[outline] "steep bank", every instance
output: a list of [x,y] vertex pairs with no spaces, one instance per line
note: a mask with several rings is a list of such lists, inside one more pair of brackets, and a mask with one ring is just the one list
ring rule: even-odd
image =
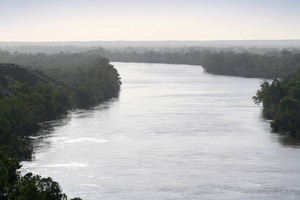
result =
[[31,159],[32,151],[24,139],[39,130],[41,121],[42,122],[66,115],[70,109],[79,108],[84,108],[98,104],[108,99],[117,95],[121,84],[119,76],[116,70],[104,59],[99,59],[92,65],[88,62],[80,67],[64,69],[55,68],[60,72],[64,70],[64,73],[57,73],[61,76],[57,78],[53,74],[51,78],[41,72],[29,70],[14,64],[0,64],[1,75],[0,80],[1,89],[0,108],[0,180],[0,199],[7,200],[23,199],[38,200],[49,200],[47,199],[60,200],[66,198],[58,184],[50,178],[42,178],[39,176],[35,176],[30,173],[22,177],[17,170],[21,167],[19,161]]

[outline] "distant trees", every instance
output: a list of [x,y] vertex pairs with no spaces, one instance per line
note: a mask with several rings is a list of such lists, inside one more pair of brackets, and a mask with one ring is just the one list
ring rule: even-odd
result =
[[284,76],[294,72],[298,68],[300,68],[300,54],[292,55],[288,57],[280,57],[274,56],[258,55],[246,53],[242,53],[238,54],[229,52],[221,52],[217,53],[208,55],[203,64],[203,66],[207,72],[218,74],[239,76],[248,77],[274,78],[280,78]]
[[274,79],[271,84],[266,81],[261,84],[261,89],[257,91],[256,96],[253,97],[255,103],[260,104],[258,103],[263,103],[263,113],[266,118],[272,119],[271,126],[274,132],[278,132],[287,133],[291,135],[296,137],[300,137],[300,70],[290,75],[283,78],[282,80]]
[[267,78],[279,78],[294,72],[298,68],[300,67],[300,53],[295,53],[285,50],[282,52],[269,52],[265,54],[258,54],[250,53],[244,49],[244,52],[235,52],[231,49],[222,51],[209,49],[195,50],[192,48],[189,49],[184,49],[175,51],[173,50],[160,51],[150,50],[142,52],[121,50],[117,51],[92,50],[86,53],[89,54],[94,54],[101,53],[103,54],[113,61],[130,62],[160,63],[179,64],[183,64],[200,65],[204,68],[206,72],[214,74],[248,77]]
[[107,50],[102,48],[94,49],[80,53],[67,54],[63,52],[49,55],[43,53],[35,54],[16,53],[12,54],[6,51],[0,51],[0,62],[15,63],[24,66],[31,66],[35,69],[42,70],[50,76],[57,78],[64,78],[68,77],[67,72],[69,68],[75,69],[89,66],[93,66],[98,62],[103,63],[108,62],[102,56],[108,57],[111,61],[126,62],[164,63],[171,64],[183,64],[200,65],[209,73],[224,75],[264,78],[279,78],[294,72],[300,65],[300,55],[299,50],[295,49],[291,50],[258,49],[228,48],[219,49],[215,48],[191,48],[167,48],[158,50],[153,48],[151,49],[128,48],[115,50]]
[[82,67],[78,67],[74,69],[70,68],[64,72],[56,72],[52,72],[52,76],[56,78],[56,73],[58,73],[59,80],[67,86],[68,90],[73,98],[76,106],[82,108],[86,108],[92,105],[95,105],[117,95],[120,89],[120,79],[117,71],[107,62],[103,63],[96,64],[92,66]]

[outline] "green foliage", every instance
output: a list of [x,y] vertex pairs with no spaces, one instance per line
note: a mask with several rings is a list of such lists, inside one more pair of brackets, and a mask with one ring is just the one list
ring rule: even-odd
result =
[[31,66],[35,69],[42,70],[48,75],[57,79],[66,79],[70,74],[69,69],[81,68],[82,69],[88,67],[95,66],[97,63],[101,65],[107,63],[107,59],[100,57],[104,56],[108,58],[112,61],[125,62],[167,63],[174,64],[181,64],[202,65],[207,72],[215,74],[249,77],[272,78],[280,78],[288,74],[292,73],[295,69],[300,67],[300,55],[299,50],[294,49],[291,51],[281,51],[277,49],[260,49],[250,48],[246,49],[240,48],[224,48],[220,49],[205,47],[194,47],[188,48],[161,48],[153,50],[149,50],[145,48],[128,48],[116,50],[106,50],[102,48],[93,49],[86,52],[80,53],[67,54],[63,52],[49,55],[43,53],[35,54],[16,53],[12,54],[8,52],[0,50],[0,60],[3,62],[19,64],[23,66]]
[[69,90],[73,97],[76,106],[80,108],[86,108],[98,104],[103,101],[113,97],[117,95],[120,88],[120,84],[119,76],[117,72],[110,64],[106,63],[99,63],[94,66],[89,67],[85,68],[79,68],[75,71],[70,71],[66,77],[60,79],[67,85],[69,85]]
[[[55,95],[56,100],[61,103],[65,104],[69,101],[72,101],[74,107],[85,108],[96,105],[102,102],[118,95],[121,83],[120,80],[119,75],[115,68],[110,64],[108,60],[102,57],[98,54],[88,53],[80,53],[68,54],[62,53],[47,55],[42,53],[38,54],[11,54],[6,52],[2,55],[0,50],[0,59],[6,62],[19,64],[25,66],[31,66],[31,71],[36,76],[30,76],[27,72],[25,76],[31,79],[31,85],[40,81],[48,84],[50,82],[54,83],[63,87],[64,91],[60,90],[60,93],[49,93],[49,97]],[[18,80],[22,80],[21,84],[24,79],[19,71],[23,72],[27,71],[22,69],[16,70],[17,69],[12,70],[7,66],[5,65],[2,70]],[[47,107],[53,103],[53,99],[49,99],[48,102],[43,102],[45,106],[44,110],[50,111]],[[47,88],[43,88],[42,93],[48,93]],[[55,112],[64,108],[55,108],[54,111]],[[53,116],[51,112],[47,114]],[[17,68],[19,66],[13,65]],[[45,72],[49,77],[44,74]],[[63,113],[66,110],[62,110]]]
[[261,84],[261,89],[257,91],[256,96],[252,97],[255,103],[263,103],[263,112],[265,117],[273,120],[271,124],[272,129],[276,132],[287,133],[296,137],[300,137],[300,71],[287,76],[281,80],[276,79],[270,84],[266,81]]
[[29,173],[23,176],[24,177],[19,178],[14,188],[10,194],[8,199],[15,200],[13,199],[40,200],[61,200],[67,196],[62,192],[62,191],[58,183],[52,180],[50,177],[46,178],[41,178],[40,176],[36,175],[35,176],[31,173]]
[[30,87],[26,84],[17,84],[12,91],[12,95],[4,98],[0,100],[0,199],[6,200],[7,199],[44,200],[51,200],[62,199],[61,191],[57,183],[48,178],[49,179],[43,179],[38,176],[27,176],[21,177],[17,171],[21,167],[18,160],[26,160],[31,159],[32,151],[22,139],[30,135],[40,128],[39,122],[53,119],[62,114],[65,114],[71,107],[68,94],[64,88],[49,84],[41,84],[35,87]]
[[276,52],[271,52],[260,54],[249,53],[251,49],[239,51],[235,49],[224,49],[220,51],[212,48],[201,49],[196,50],[192,48],[188,49],[185,48],[181,49],[163,49],[159,51],[150,50],[142,52],[138,49],[127,49],[116,51],[109,51],[101,49],[91,50],[87,54],[99,54],[104,55],[113,61],[130,62],[160,63],[181,64],[202,65],[206,72],[214,74],[248,77],[273,78],[279,78],[294,72],[296,68],[300,68],[300,54],[291,52],[287,57],[286,53],[281,55],[280,51]]
[[[1,96],[0,105],[0,200],[58,200],[66,198],[58,184],[50,178],[42,178],[36,175],[28,174],[22,177],[17,171],[20,167],[19,160],[29,160],[32,156],[32,150],[25,141],[28,136],[40,129],[40,123],[60,117],[69,111],[74,108],[87,108],[102,102],[117,95],[120,89],[120,79],[116,70],[109,64],[107,59],[79,54],[59,54],[52,57],[41,54],[33,56],[37,59],[35,62],[41,64],[38,69],[42,69],[48,72],[51,78],[47,77],[43,72],[39,71],[32,72],[13,64],[0,64],[0,70],[8,76],[5,77],[1,76],[0,80],[2,89],[9,90],[11,95]],[[21,61],[27,61],[34,55],[18,55]],[[80,198],[74,198],[74,200],[80,200]]]
[[287,132],[291,134],[296,136],[300,136],[300,101],[291,97],[285,97],[280,101],[277,114],[274,119],[274,121],[270,124],[274,131],[276,131]]
[[9,194],[17,180],[18,180],[19,174],[17,171],[21,166],[16,158],[12,158],[10,157],[2,151],[0,151],[0,199],[4,199],[2,200],[8,199]]

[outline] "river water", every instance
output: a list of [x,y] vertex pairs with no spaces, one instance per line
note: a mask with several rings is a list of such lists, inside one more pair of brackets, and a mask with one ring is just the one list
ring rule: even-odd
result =
[[121,75],[123,84],[120,96],[93,109],[73,111],[67,118],[51,122],[34,139],[34,160],[30,162],[23,162],[22,174],[29,171],[44,176],[50,176],[59,183],[69,197],[79,196],[86,200],[164,200],[168,199],[197,200],[205,200],[264,199],[269,200],[300,199],[300,149],[295,145],[287,145],[279,135],[270,132],[269,123],[261,117],[261,107],[254,104],[251,98],[263,80],[237,77],[209,75],[200,66],[133,63],[113,63]]

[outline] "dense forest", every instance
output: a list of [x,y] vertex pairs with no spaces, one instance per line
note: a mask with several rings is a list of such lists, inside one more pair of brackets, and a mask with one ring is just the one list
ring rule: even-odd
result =
[[214,74],[261,78],[280,78],[293,72],[300,67],[300,49],[281,49],[255,48],[251,49],[239,48],[227,48],[219,49],[213,48],[188,47],[184,48],[167,48],[153,49],[129,48],[110,50],[102,48],[96,48],[80,53],[66,54],[62,52],[53,54],[37,53],[39,54],[13,53],[6,51],[0,51],[0,61],[8,63],[15,63],[24,66],[32,66],[39,67],[43,66],[46,73],[50,75],[58,75],[59,70],[67,66],[79,66],[89,60],[94,60],[100,56],[105,57],[114,62],[135,62],[156,63],[179,64],[183,64],[200,65],[204,68],[206,72]]
[[281,79],[274,79],[272,83],[266,81],[262,83],[261,88],[253,98],[256,103],[263,103],[263,112],[265,117],[273,120],[271,125],[274,131],[286,133],[300,138],[300,71],[288,76],[300,67],[300,53],[288,51],[276,52],[271,52],[262,55],[245,52],[217,51],[206,49],[199,50],[191,49],[179,51],[161,51],[149,50],[138,52],[131,48],[124,51],[111,51],[100,48],[80,53],[63,53],[47,54],[43,53],[33,54],[3,51],[0,50],[0,63],[16,63],[14,64],[0,64],[0,179],[0,199],[23,200],[30,199],[52,200],[65,199],[66,197],[58,183],[49,178],[45,178],[29,173],[22,177],[17,170],[21,168],[20,161],[25,160],[30,160],[32,156],[32,150],[25,139],[41,128],[41,123],[64,116],[73,108],[88,108],[118,95],[120,88],[120,78],[116,70],[103,55],[113,61],[182,64],[202,65],[208,73],[249,77],[272,78],[285,78]]
[[258,55],[246,53],[237,54],[229,52],[219,52],[221,53],[207,55],[205,61],[203,62],[203,66],[207,72],[215,74],[228,75],[248,77],[265,78],[280,78],[291,73],[295,72],[296,69],[300,67],[300,54],[294,54],[279,56],[281,57],[274,56]]
[[33,134],[41,128],[41,123],[46,121],[55,119],[65,115],[72,109],[77,108],[86,108],[93,106],[118,95],[121,82],[118,74],[115,68],[109,64],[107,59],[97,56],[90,57],[85,55],[63,54],[52,56],[42,55],[23,55],[18,58],[20,62],[27,62],[27,69],[14,64],[0,64],[0,163],[0,199],[21,200],[57,200],[66,199],[67,197],[62,191],[58,183],[49,178],[45,178],[29,173],[23,176],[20,175],[19,170],[21,166],[19,161],[26,160],[32,159],[32,150],[26,138]]
[[280,51],[271,51],[261,54],[250,53],[246,50],[239,50],[243,52],[235,52],[231,50],[223,51],[208,49],[196,50],[192,48],[186,49],[182,49],[182,51],[171,50],[167,51],[157,51],[153,50],[141,52],[138,52],[134,49],[127,49],[123,51],[109,51],[102,48],[88,51],[87,53],[92,55],[97,54],[103,55],[112,61],[125,62],[134,62],[157,63],[180,64],[200,65],[209,73],[222,75],[226,75],[261,78],[278,78],[294,72],[298,68],[300,67],[300,54],[298,50],[290,51],[286,50]]
[[263,115],[268,119],[272,119],[271,126],[274,132],[286,133],[290,135],[295,137],[300,138],[300,69],[298,71],[292,74],[285,76],[282,80],[274,79],[270,84],[268,81],[264,81],[261,85],[261,89],[257,91],[256,96],[252,97],[257,104],[263,103]]

